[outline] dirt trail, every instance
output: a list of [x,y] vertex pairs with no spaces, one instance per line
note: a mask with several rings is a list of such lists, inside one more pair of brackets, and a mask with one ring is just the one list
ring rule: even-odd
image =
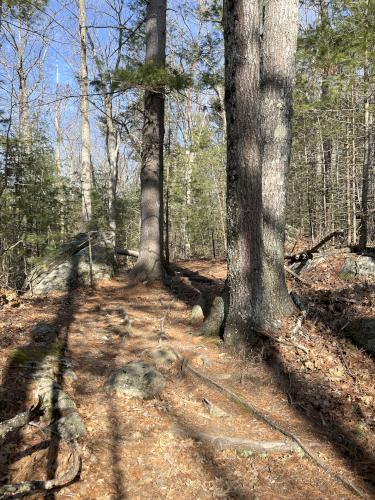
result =
[[[189,377],[182,377],[178,367],[162,369],[168,383],[160,399],[147,401],[109,395],[102,389],[110,371],[131,360],[147,359],[147,350],[171,346],[189,359],[190,363],[240,394],[270,417],[299,436],[306,443],[313,443],[316,454],[338,472],[362,488],[364,483],[358,480],[358,471],[350,466],[350,462],[327,437],[327,432],[306,416],[282,385],[280,373],[271,362],[264,362],[265,353],[257,352],[245,362],[228,355],[218,343],[192,335],[194,328],[189,323],[190,305],[194,298],[194,290],[177,287],[173,291],[159,284],[141,284],[130,288],[125,276],[112,281],[100,283],[92,294],[80,292],[68,299],[74,302],[69,320],[62,318],[66,343],[65,355],[71,368],[64,376],[64,388],[76,403],[88,433],[82,441],[83,466],[79,480],[47,497],[59,499],[132,499],[165,498],[211,499],[222,498],[267,499],[315,499],[352,498],[351,494],[324,474],[306,458],[296,453],[284,453],[266,456],[251,456],[231,450],[218,450],[194,440],[187,435],[199,431],[253,439],[286,441],[282,436],[254,418],[216,392]],[[17,308],[8,308],[3,323],[1,366],[4,378],[9,356],[15,348],[28,342],[27,333],[37,321],[56,321],[54,315],[67,297],[56,295],[43,301],[30,299]],[[45,477],[48,464],[48,443],[41,446],[41,437],[28,427],[22,432],[17,445],[8,440],[0,453],[0,466],[12,462],[7,473],[8,480],[16,481]],[[0,395],[2,402],[0,414],[2,418],[28,404],[30,394],[17,393],[16,385],[24,384],[28,375],[21,371],[12,394],[9,387],[3,386]],[[224,264],[189,263],[190,268],[217,282],[202,281],[212,296],[225,278]],[[125,308],[132,322],[131,336],[123,342],[111,329],[119,319],[108,311],[120,306]],[[201,402],[205,398],[227,412],[228,417],[212,416]],[[63,468],[68,457],[62,445],[57,472]],[[160,321],[163,316],[166,338],[160,339]],[[290,353],[291,349],[280,345],[280,353]],[[175,432],[176,426],[184,429],[185,435]],[[77,375],[76,381],[71,375],[71,369]],[[0,481],[7,479],[0,472]]]

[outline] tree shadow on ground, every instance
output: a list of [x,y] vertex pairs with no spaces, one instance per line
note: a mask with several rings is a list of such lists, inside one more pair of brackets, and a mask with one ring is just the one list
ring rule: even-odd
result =
[[[4,373],[1,390],[7,396],[1,401],[0,415],[2,421],[28,409],[29,399],[33,384],[48,357],[52,355],[57,358],[57,367],[56,382],[62,387],[63,379],[67,366],[66,362],[69,349],[69,330],[77,310],[76,288],[79,260],[72,257],[70,271],[67,280],[67,293],[61,301],[53,321],[46,323],[40,322],[32,329],[30,342],[26,345],[17,349],[9,361]],[[48,442],[47,479],[55,478],[57,456],[61,437],[54,433]],[[14,462],[20,458],[19,452],[14,454],[5,454],[0,457],[0,465],[2,472],[1,482],[6,483],[10,480],[9,476]],[[7,434],[3,449],[11,444],[13,448],[21,443],[22,439],[21,428]],[[58,392],[57,387],[53,386],[52,395],[52,423],[56,422],[60,417],[59,411],[56,407]],[[50,499],[54,497],[54,492],[49,492],[46,497]]]
[[190,307],[193,307],[202,297],[204,300],[204,314],[207,315],[211,307],[213,300],[216,296],[220,295],[224,286],[224,281],[218,279],[214,279],[204,276],[197,272],[195,272],[188,268],[183,266],[180,264],[170,264],[170,268],[175,274],[175,279],[172,278],[167,284],[169,290],[176,299],[181,300]]
[[[338,421],[337,417],[329,419],[327,409],[333,409],[342,408],[345,404],[322,379],[319,385],[313,381],[309,381],[302,372],[297,372],[288,365],[277,345],[275,344],[269,356],[264,358],[264,362],[281,390],[287,394],[297,413],[312,426],[313,430],[331,444],[346,463],[349,469],[355,472],[365,485],[367,492],[373,495],[375,491],[375,458],[372,452],[363,445],[348,428],[343,421]],[[322,416],[322,408],[321,403],[325,404],[329,401],[329,408],[325,407],[324,420]]]
[[[344,286],[338,290],[325,289],[301,291],[300,296],[303,303],[308,306],[309,314],[309,318],[315,323],[321,326],[329,332],[329,336],[337,340],[338,339],[346,338],[355,343],[352,335],[347,334],[346,326],[356,320],[359,328],[373,330],[375,319],[375,315],[365,316],[362,311],[356,309],[356,305],[365,306],[372,309],[373,305],[373,301],[372,297],[375,291],[375,285],[361,282],[352,284],[352,286]],[[364,345],[357,344],[358,347],[363,349]],[[373,353],[368,352],[373,358]]]

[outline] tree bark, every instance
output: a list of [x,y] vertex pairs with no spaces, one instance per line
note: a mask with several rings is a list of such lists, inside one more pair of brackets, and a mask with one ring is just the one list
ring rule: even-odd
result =
[[[143,146],[141,172],[141,226],[139,259],[130,274],[130,278],[134,281],[154,280],[162,278],[163,274],[163,149],[164,127],[164,96],[161,90],[146,90],[144,100]],[[164,67],[165,63],[166,29],[166,0],[150,0],[147,5],[146,20],[146,63]]]
[[224,337],[227,344],[239,347],[247,342],[252,335],[251,329],[261,317],[262,291],[262,243],[261,239],[262,227],[262,189],[260,143],[260,50],[259,9],[257,1],[239,0],[224,0],[225,80],[225,97],[227,128],[227,254],[228,277],[227,282],[229,302],[225,323]]
[[89,92],[89,87],[87,61],[87,37],[85,0],[78,0],[79,16],[80,44],[80,78],[81,100],[81,139],[82,143],[81,148],[81,181],[82,203],[82,219],[85,225],[90,223],[92,219],[92,204],[91,200],[92,184],[90,146],[89,102],[88,96]]
[[237,2],[226,0],[224,4],[225,39],[227,139],[228,287],[229,301],[224,334],[226,342],[235,346],[247,345],[255,340],[254,330],[272,330],[278,327],[282,318],[293,313],[294,307],[286,288],[284,272],[285,191],[285,178],[290,161],[291,133],[292,86],[294,75],[294,59],[296,46],[298,11],[297,0],[266,0],[264,4],[264,24],[263,41],[261,41],[259,7],[258,2],[241,0]]
[[261,100],[262,168],[263,232],[263,286],[262,325],[273,330],[279,326],[282,318],[293,313],[294,305],[290,297],[285,283],[284,258],[286,207],[286,179],[289,168],[292,142],[292,96],[295,71],[295,59],[298,25],[298,0],[265,0],[264,5],[264,30],[262,44],[261,86],[262,91]]

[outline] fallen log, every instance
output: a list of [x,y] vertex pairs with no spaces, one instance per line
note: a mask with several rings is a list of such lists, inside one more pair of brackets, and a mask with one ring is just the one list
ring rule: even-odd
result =
[[119,255],[123,255],[131,257],[138,258],[139,254],[139,252],[132,250],[119,248],[115,248],[115,253]]
[[313,258],[313,254],[318,252],[319,248],[320,248],[330,240],[335,237],[344,235],[344,231],[340,230],[336,230],[331,233],[318,242],[318,243],[311,248],[303,251],[299,253],[291,255],[284,255],[284,259],[289,261],[291,263],[299,262],[303,262]]

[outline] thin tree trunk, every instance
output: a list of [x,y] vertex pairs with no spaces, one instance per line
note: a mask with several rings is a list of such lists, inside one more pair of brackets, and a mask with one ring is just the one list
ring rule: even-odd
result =
[[[139,259],[130,274],[131,279],[137,281],[161,279],[163,274],[163,149],[164,127],[164,96],[162,92],[146,90],[144,101],[144,115],[142,163],[141,172],[141,226]],[[146,20],[146,64],[165,66],[166,24],[166,0],[150,0],[147,5]]]
[[21,25],[21,20],[18,18],[18,42],[16,46],[18,60],[17,69],[19,88],[19,134],[20,140],[24,147],[28,150],[30,146],[30,131],[29,110],[29,106],[27,88],[27,79],[24,64],[24,34]]
[[62,175],[61,156],[61,142],[62,138],[61,127],[61,108],[59,100],[59,68],[56,64],[56,73],[55,92],[55,96],[56,100],[54,108],[54,120],[56,135],[55,155],[56,171],[58,175]]
[[112,97],[108,95],[104,96],[104,100],[106,119],[106,146],[109,169],[109,173],[110,179],[108,192],[109,208],[109,228],[112,242],[114,247],[116,246],[116,234],[117,230],[116,226],[117,204],[117,194],[118,172],[118,142],[116,129],[113,120]]
[[84,224],[90,223],[92,219],[92,203],[91,199],[92,189],[91,160],[89,110],[89,101],[88,97],[89,91],[89,87],[87,63],[87,42],[86,13],[85,0],[78,0],[79,14],[80,46],[80,56],[81,60],[80,73],[81,105],[81,139],[82,143],[81,148],[81,180],[82,202],[82,217]]
[[356,203],[356,193],[357,189],[356,182],[356,146],[355,139],[356,135],[355,112],[354,110],[355,102],[354,88],[352,88],[352,109],[353,107],[352,116],[352,176],[352,212],[353,216],[352,235],[353,235],[352,242],[355,243],[357,242],[357,232]]
[[365,136],[364,151],[364,156],[362,174],[361,213],[361,222],[359,238],[359,246],[362,248],[366,248],[368,236],[368,202],[369,182],[370,164],[372,159],[371,148],[371,142],[370,137],[372,121],[370,112],[369,91],[369,84],[370,80],[369,76],[370,66],[368,50],[368,16],[369,0],[366,1],[366,10],[365,14],[366,20],[365,45],[364,70],[364,132]]

